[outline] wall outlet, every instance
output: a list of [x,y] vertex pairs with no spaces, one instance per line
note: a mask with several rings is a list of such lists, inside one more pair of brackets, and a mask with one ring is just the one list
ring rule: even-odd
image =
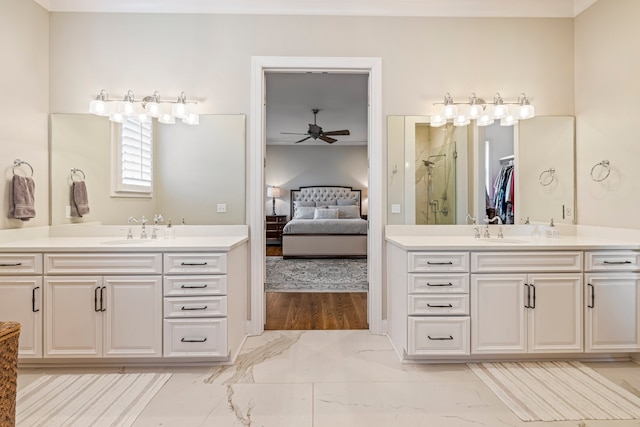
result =
[[400,204],[392,204],[391,207],[391,213],[394,214],[400,214],[401,212],[401,208]]
[[217,212],[220,213],[225,213],[227,212],[227,208],[226,204],[217,204]]
[[71,206],[69,205],[68,204],[65,208],[65,218],[70,219],[71,217]]

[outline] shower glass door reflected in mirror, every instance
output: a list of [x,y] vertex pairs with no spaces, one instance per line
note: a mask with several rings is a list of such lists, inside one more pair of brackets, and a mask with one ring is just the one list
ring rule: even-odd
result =
[[457,153],[453,126],[433,127],[418,123],[415,130],[416,134],[415,145],[415,216],[416,224],[428,225],[447,224],[456,224],[456,163]]

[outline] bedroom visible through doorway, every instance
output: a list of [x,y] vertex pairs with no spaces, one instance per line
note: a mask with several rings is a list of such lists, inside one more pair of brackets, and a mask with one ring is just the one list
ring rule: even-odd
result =
[[265,113],[266,125],[265,180],[267,197],[265,208],[266,257],[265,264],[265,329],[326,329],[368,329],[367,227],[368,148],[368,74],[339,72],[266,72],[265,77],[266,98]]

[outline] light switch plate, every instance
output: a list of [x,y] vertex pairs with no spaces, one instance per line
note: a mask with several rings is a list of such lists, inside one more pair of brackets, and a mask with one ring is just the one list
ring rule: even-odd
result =
[[226,204],[217,204],[217,212],[220,213],[226,213]]
[[65,218],[70,219],[71,217],[71,206],[69,205],[67,205],[65,209]]
[[400,204],[392,204],[391,207],[391,213],[394,214],[400,214],[401,212],[401,208]]

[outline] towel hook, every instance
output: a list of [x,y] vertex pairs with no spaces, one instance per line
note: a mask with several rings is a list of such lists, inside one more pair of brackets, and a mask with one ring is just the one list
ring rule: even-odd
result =
[[71,173],[71,180],[74,181],[74,176],[77,174],[81,174],[82,176],[82,180],[85,180],[86,178],[86,177],[85,173],[81,170],[77,168],[72,168],[70,169]]
[[34,171],[32,166],[27,162],[19,159],[15,159],[13,163],[13,175],[16,175],[16,168],[24,164],[26,164],[29,168],[31,171],[31,175],[29,176],[33,177]]
[[[593,166],[590,173],[593,180],[597,182],[600,182],[605,180],[609,176],[611,171],[610,166],[610,162],[607,160],[603,160]],[[594,177],[594,172],[599,166],[607,170],[603,177],[599,178]]]
[[[546,170],[545,170],[541,173],[539,177],[539,181],[542,186],[548,186],[554,181],[555,177],[555,168],[550,168]],[[546,176],[545,180],[542,178]]]

